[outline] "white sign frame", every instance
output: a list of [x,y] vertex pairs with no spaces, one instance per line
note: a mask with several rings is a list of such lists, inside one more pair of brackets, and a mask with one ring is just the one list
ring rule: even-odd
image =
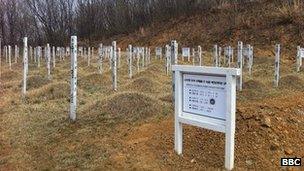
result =
[[[182,124],[187,124],[199,127],[208,129],[219,132],[225,133],[225,168],[232,171],[234,164],[234,148],[235,126],[236,91],[236,78],[241,75],[241,70],[236,68],[230,68],[208,67],[195,66],[183,65],[173,65],[172,68],[174,72],[175,76],[175,135],[174,139],[175,145],[175,150],[178,154],[182,154],[182,149],[183,139],[182,134],[183,131]],[[214,118],[203,115],[199,115],[185,112],[183,110],[183,74],[203,75],[210,76],[220,76],[226,78],[226,119],[224,120],[218,118]]]

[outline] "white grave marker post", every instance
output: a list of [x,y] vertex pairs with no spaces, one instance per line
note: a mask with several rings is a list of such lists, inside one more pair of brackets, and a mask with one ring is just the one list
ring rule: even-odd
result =
[[151,61],[150,60],[150,48],[146,47],[146,51],[147,61],[147,65],[149,65]]
[[145,52],[145,48],[143,47],[141,48],[142,60],[142,68],[144,68],[146,64],[145,65],[146,61],[145,59],[146,57]]
[[297,46],[297,50],[296,61],[296,69],[298,73],[300,70],[300,52],[301,54],[300,48],[301,50],[300,46]]
[[190,48],[182,48],[182,61],[184,61],[184,59],[186,56],[189,62],[190,60]]
[[23,82],[22,95],[25,96],[26,94],[27,81],[28,67],[28,52],[27,37],[24,37],[23,41],[24,45],[23,54]]
[[230,45],[229,47],[230,51],[230,55],[229,62],[230,60],[229,65],[230,68],[232,62],[234,62],[234,51],[232,47]]
[[56,66],[56,57],[55,50],[55,46],[53,46],[52,49],[52,57],[53,61],[52,59],[53,63],[53,68],[57,67]]
[[149,54],[149,49],[150,48],[146,47],[146,52],[145,50],[146,54],[146,58],[147,62],[146,61],[147,67],[150,63]]
[[192,48],[192,61],[194,66],[195,59],[195,55],[196,51],[195,53],[195,48]]
[[162,59],[162,48],[160,47],[156,47],[155,51],[156,55],[157,60],[158,59]]
[[112,59],[113,61],[112,57],[113,49],[111,45],[108,49],[109,51],[108,50],[109,54],[108,52],[109,58],[109,64],[111,70],[112,68]]
[[8,63],[8,54],[7,50],[8,52],[7,46],[4,46],[5,56],[6,61],[4,62]]
[[62,62],[63,61],[65,60],[65,51],[64,47],[60,47],[60,53]]
[[234,51],[233,47],[229,46],[231,53],[231,63],[234,62]]
[[242,80],[243,82],[242,78],[243,62],[243,42],[239,41],[238,43],[238,47],[237,60],[237,68],[239,68],[241,72],[238,82],[238,87],[241,92],[242,90]]
[[8,52],[9,64],[9,69],[12,70],[11,65],[11,46],[9,44],[8,48]]
[[192,60],[193,66],[195,66],[196,54],[196,52],[194,48],[192,48]]
[[218,65],[220,68],[221,64],[221,60],[222,56],[221,58],[222,52],[222,47],[218,47]]
[[92,48],[88,47],[88,52],[87,65],[90,66],[90,62],[91,54],[91,49]]
[[5,62],[8,63],[7,49],[7,46],[5,44],[4,48],[5,58]]
[[151,55],[151,48],[148,48],[148,54],[149,58],[149,62],[150,64],[152,60]]
[[[177,65],[178,63],[178,44],[176,40],[173,40],[171,43],[172,48],[171,49],[171,68],[172,66],[173,65]],[[172,68],[171,69],[172,71]]]
[[94,47],[90,47],[91,60],[92,59],[94,58],[94,52],[93,54],[94,50]]
[[47,54],[48,52],[47,48],[48,49],[46,45],[44,48],[44,55],[45,63],[47,64],[48,59]]
[[302,60],[304,57],[304,48],[300,48],[300,57],[299,62],[300,68],[302,65]]
[[177,59],[178,53],[178,44],[176,40],[172,40],[174,41],[171,41],[171,66],[170,68],[172,72],[172,86],[173,94],[172,99],[173,97],[172,102],[173,102],[175,98],[175,93],[174,95],[175,89],[175,76],[174,72],[176,72],[172,70],[172,67],[173,65],[177,65],[178,63]]
[[51,57],[50,46],[48,43],[47,46],[45,50],[46,50],[47,65],[47,71],[48,79],[51,79],[51,64],[50,66],[51,61]]
[[[189,63],[191,59],[190,58],[190,54],[191,56],[190,52],[190,48],[183,49],[185,50],[184,54],[185,53],[184,55],[187,55],[187,59]],[[183,53],[183,52],[182,51],[182,53]]]
[[14,51],[15,49],[15,55],[14,53],[15,57],[15,63],[17,63],[18,58],[17,60],[18,57],[18,48],[16,44],[15,47]]
[[300,71],[302,64],[302,58],[304,58],[304,48],[301,48],[299,45],[297,48],[297,58],[296,56],[297,64],[297,72],[301,72]]
[[218,45],[216,45],[218,44],[214,45],[213,52],[213,66],[218,67]]
[[32,46],[29,46],[29,52],[30,60],[33,61],[33,50]]
[[129,45],[128,48],[128,53],[129,51],[128,56],[128,67],[129,65],[128,69],[129,73],[128,71],[129,74],[129,77],[131,80],[132,76],[132,55],[133,57],[132,52],[132,45]]
[[199,62],[199,66],[202,66],[202,50],[201,46],[198,46],[198,52]]
[[145,47],[144,46],[143,51],[145,58],[145,67],[148,66],[149,61],[148,56],[148,49],[149,48]]
[[37,59],[36,61],[37,57],[37,51],[36,47],[33,48],[34,52],[34,63],[36,63]]
[[121,63],[120,65],[121,61],[121,48],[117,48],[118,52],[117,58],[118,68],[120,68],[120,67]]
[[280,75],[279,69],[280,71],[280,44],[277,44],[275,47],[275,74],[274,83],[275,87],[278,87],[279,83]]
[[103,63],[103,56],[104,58],[103,54],[104,56],[103,51],[103,44],[101,43],[99,44],[98,53],[99,58],[98,63],[99,63],[98,68],[100,74],[102,74],[103,70],[103,65],[102,67]]
[[228,47],[224,47],[224,61],[223,59],[224,66],[228,66],[225,64],[229,63],[227,62],[229,58],[228,55]]
[[70,107],[70,111],[69,118],[73,121],[77,120],[76,119],[76,115],[77,101],[77,36],[71,36],[71,92]]
[[249,52],[248,56],[249,54],[249,60],[248,58],[249,62],[248,60],[249,71],[250,77],[252,74],[253,60],[253,46],[249,45],[248,47],[249,49],[248,54]]
[[236,98],[236,79],[240,74],[240,69],[234,68],[227,68],[209,67],[174,65],[173,70],[175,73],[175,84],[176,88],[175,95],[175,118],[174,149],[178,154],[182,154],[183,142],[183,124],[187,124],[215,131],[225,133],[225,169],[232,170],[234,166],[234,153],[235,131],[235,124],[236,116],[235,118]]
[[114,91],[117,91],[117,54],[116,41],[113,41],[112,44],[112,50],[113,48],[112,55],[112,75],[113,87]]
[[62,54],[62,50],[60,46],[58,49],[59,56],[59,60],[62,61],[63,59]]
[[37,48],[37,57],[38,69],[40,67],[40,63],[41,53],[41,48],[39,45]]
[[166,75],[170,74],[169,73],[170,61],[171,63],[170,58],[171,55],[170,54],[171,50],[169,45],[166,45],[166,52],[165,56],[166,62],[165,60],[166,64],[165,67],[166,65]]
[[140,70],[140,54],[139,49],[140,48],[136,47],[136,52],[137,66],[137,72],[141,71]]

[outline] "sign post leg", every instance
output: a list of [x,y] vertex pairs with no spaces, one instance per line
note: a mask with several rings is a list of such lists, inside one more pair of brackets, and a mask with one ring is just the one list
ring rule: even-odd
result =
[[175,122],[175,150],[179,155],[182,154],[182,146],[183,140],[182,133],[183,135],[182,131],[183,133],[182,128],[182,123],[180,123],[177,119],[176,117]]
[[225,141],[225,168],[228,170],[232,170],[234,166],[234,157],[235,129],[235,118],[236,94],[236,85],[235,79],[233,79],[232,75],[227,75],[226,80],[227,84],[228,84],[232,84],[230,86],[228,85],[227,88],[227,106],[226,113],[227,113],[226,118],[226,122]]
[[[234,128],[229,128],[225,135],[225,168],[228,170],[232,170],[234,165],[234,132],[231,130]],[[228,128],[229,127],[233,125],[228,126],[227,124]]]

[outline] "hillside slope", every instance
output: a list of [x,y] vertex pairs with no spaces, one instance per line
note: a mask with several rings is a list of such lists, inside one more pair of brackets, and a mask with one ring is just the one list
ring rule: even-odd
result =
[[195,46],[200,45],[206,49],[211,49],[213,44],[228,45],[228,44],[235,45],[240,40],[256,47],[266,49],[275,44],[280,43],[284,50],[288,51],[292,50],[295,51],[297,45],[301,45],[303,38],[303,34],[301,31],[304,27],[304,11],[302,10],[303,6],[299,4],[290,6],[285,4],[275,3],[275,1],[264,1],[262,2],[253,2],[240,6],[225,5],[209,11],[202,11],[202,13],[191,16],[183,17],[159,23],[154,23],[150,26],[134,33],[124,36],[117,37],[120,46],[125,47],[129,44],[138,45],[148,45],[153,47],[167,44],[170,40],[175,39],[178,41],[180,46]]

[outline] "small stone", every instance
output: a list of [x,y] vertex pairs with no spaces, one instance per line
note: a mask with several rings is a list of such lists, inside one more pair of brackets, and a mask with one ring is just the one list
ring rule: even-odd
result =
[[195,159],[193,159],[192,158],[191,163],[194,163],[195,161]]
[[293,152],[293,150],[289,148],[285,149],[285,154],[287,155],[291,155]]
[[247,165],[252,165],[253,163],[253,161],[251,160],[247,160],[245,161]]
[[262,122],[262,126],[269,127],[271,127],[271,121],[270,117],[265,116]]

